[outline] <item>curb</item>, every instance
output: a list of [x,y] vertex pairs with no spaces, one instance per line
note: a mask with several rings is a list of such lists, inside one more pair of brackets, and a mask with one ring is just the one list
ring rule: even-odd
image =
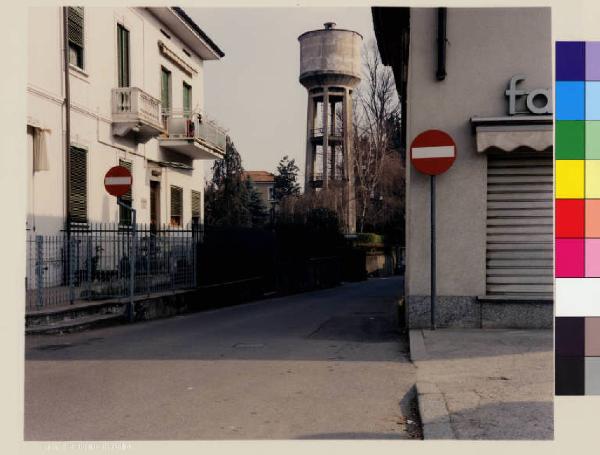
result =
[[421,362],[428,360],[422,330],[409,330],[410,357],[417,369],[417,376],[416,387],[418,406],[423,429],[423,440],[452,440],[457,439],[452,429],[450,422],[450,418],[445,398],[435,383],[423,373],[423,369],[419,369]]

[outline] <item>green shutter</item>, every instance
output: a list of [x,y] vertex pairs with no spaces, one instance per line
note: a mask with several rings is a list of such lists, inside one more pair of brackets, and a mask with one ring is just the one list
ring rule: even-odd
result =
[[69,197],[69,205],[70,221],[76,223],[87,223],[87,151],[76,147],[71,147],[69,157],[69,184],[70,188]]
[[192,104],[192,98],[191,100],[192,92],[191,94],[192,89],[190,85],[184,82],[183,85],[183,105],[184,111],[189,112],[187,113],[191,112]]
[[117,31],[118,45],[118,67],[119,87],[129,87],[130,83],[130,54],[129,31],[119,23],[118,25]]
[[67,22],[69,46],[69,62],[78,67],[83,68],[84,32],[84,7],[67,7]]
[[81,48],[85,47],[84,46],[84,7],[68,7],[68,32],[69,42]]
[[[119,224],[124,225],[131,225],[131,215],[130,210],[119,204]],[[131,188],[128,192],[118,198],[122,202],[132,207],[133,205],[132,191]],[[132,173],[132,163],[124,160],[119,159],[119,165],[125,167]]]
[[161,102],[163,110],[169,110],[171,106],[170,91],[170,77],[171,75],[169,71],[161,67]]

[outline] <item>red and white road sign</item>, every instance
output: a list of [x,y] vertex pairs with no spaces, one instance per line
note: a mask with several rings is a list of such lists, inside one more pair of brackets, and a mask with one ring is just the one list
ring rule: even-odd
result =
[[114,166],[105,174],[104,185],[107,192],[112,195],[117,197],[122,196],[130,190],[132,183],[132,176],[129,170],[122,166]]
[[456,145],[450,135],[440,130],[428,130],[419,134],[413,141],[410,148],[410,158],[413,165],[419,172],[429,175],[438,175],[443,173],[451,167],[456,158]]

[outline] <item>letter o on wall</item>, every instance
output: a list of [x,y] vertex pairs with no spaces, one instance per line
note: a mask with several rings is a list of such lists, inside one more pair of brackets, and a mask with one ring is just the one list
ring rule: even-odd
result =
[[[549,91],[546,89],[536,89],[529,92],[526,99],[527,109],[534,114],[546,114],[550,113],[550,100]],[[534,102],[534,98],[541,98],[543,97],[545,101],[542,106],[536,106]]]

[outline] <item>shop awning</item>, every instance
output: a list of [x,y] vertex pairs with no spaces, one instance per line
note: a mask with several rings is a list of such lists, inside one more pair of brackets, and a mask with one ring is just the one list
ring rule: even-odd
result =
[[471,117],[472,130],[476,138],[476,148],[479,153],[491,150],[508,152],[527,149],[541,152],[551,150],[553,143],[552,115],[542,115],[536,116],[525,115],[521,116],[493,117]]

